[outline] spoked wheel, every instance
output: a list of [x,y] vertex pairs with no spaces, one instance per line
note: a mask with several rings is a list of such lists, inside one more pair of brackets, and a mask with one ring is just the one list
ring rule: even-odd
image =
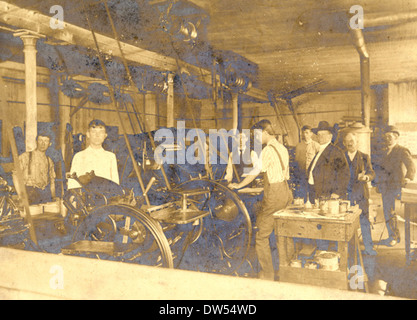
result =
[[73,244],[65,249],[66,253],[82,255],[101,259],[135,263],[145,265],[173,268],[172,254],[167,240],[159,224],[140,210],[126,205],[106,205],[95,209],[87,216],[77,228],[73,237]]
[[0,195],[0,219],[4,218],[8,216],[13,216],[19,213],[18,207],[17,206],[10,196],[6,195],[2,195],[1,197]]
[[198,179],[185,182],[177,187],[181,190],[204,189],[209,191],[207,195],[202,195],[198,198],[193,198],[193,201],[200,210],[209,211],[209,215],[202,219],[202,230],[189,246],[187,250],[181,266],[182,268],[215,273],[228,274],[232,274],[236,272],[245,260],[248,254],[252,235],[252,226],[248,212],[244,204],[236,194],[230,189],[215,181],[203,179]]
[[9,195],[0,195],[0,246],[12,246],[18,248],[25,248],[26,244],[29,240],[28,226],[25,222],[23,217],[20,216],[19,210],[17,205]]

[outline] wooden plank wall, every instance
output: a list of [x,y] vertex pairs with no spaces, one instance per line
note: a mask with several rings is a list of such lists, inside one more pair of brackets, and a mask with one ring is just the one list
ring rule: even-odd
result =
[[390,83],[388,87],[388,102],[389,106],[388,117],[389,124],[396,125],[401,132],[399,144],[408,147],[413,155],[417,155],[417,133],[416,129],[417,121],[417,81],[410,82]]

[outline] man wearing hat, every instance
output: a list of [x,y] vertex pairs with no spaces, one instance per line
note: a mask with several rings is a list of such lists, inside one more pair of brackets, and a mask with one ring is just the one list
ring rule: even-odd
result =
[[[86,135],[88,140],[88,146],[86,149],[75,154],[73,158],[70,173],[76,173],[78,177],[94,171],[95,175],[112,181],[119,184],[119,178],[116,157],[114,153],[104,150],[102,146],[107,136],[106,126],[103,121],[97,119],[90,122]],[[78,182],[73,179],[68,179],[68,189],[78,188],[81,187]]]
[[350,172],[348,164],[344,154],[342,150],[331,143],[333,135],[333,127],[326,121],[321,121],[316,129],[315,127],[312,131],[317,134],[318,141],[320,145],[319,150],[310,165],[308,171],[309,198],[311,203],[314,204],[316,199],[325,198],[333,198],[346,197],[348,184],[350,177]]
[[[393,126],[388,126],[385,131],[385,138],[387,150],[381,162],[380,177],[378,188],[382,195],[384,215],[389,236],[388,239],[383,240],[382,243],[391,246],[395,246],[400,240],[400,236],[397,224],[397,220],[395,212],[395,200],[400,197],[401,189],[405,184],[414,179],[416,170],[410,151],[406,148],[399,145],[398,142],[400,134],[399,130]],[[403,171],[403,167],[405,167],[405,172]]]
[[27,191],[29,203],[34,204],[49,202],[55,197],[55,177],[54,162],[46,154],[47,149],[52,145],[51,141],[51,137],[49,133],[45,131],[41,131],[36,138],[36,150],[25,152],[19,156],[19,160],[23,173],[23,179]]
[[296,164],[295,172],[296,178],[299,184],[299,192],[298,197],[304,198],[304,202],[307,202],[308,194],[308,185],[307,181],[308,173],[308,169],[313,159],[318,152],[320,147],[319,143],[312,139],[313,134],[311,125],[304,125],[301,130],[301,135],[302,141],[297,144],[295,152],[295,166]]

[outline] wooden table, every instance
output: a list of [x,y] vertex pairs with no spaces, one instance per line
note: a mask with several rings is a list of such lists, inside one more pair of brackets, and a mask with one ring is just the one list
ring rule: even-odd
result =
[[411,229],[412,231],[411,224],[412,224],[411,219],[413,216],[417,216],[417,183],[408,183],[402,190],[401,202],[404,203],[404,208],[405,230],[405,244],[406,262],[408,266],[412,261],[417,259],[415,252],[414,251],[414,256],[411,252],[411,245],[412,243],[417,246],[417,241],[411,238]]
[[[322,286],[325,287],[343,289],[349,289],[349,268],[354,265],[358,265],[357,261],[357,257],[359,257],[364,276],[365,286],[365,290],[367,290],[367,281],[360,250],[357,231],[359,227],[359,217],[362,211],[357,207],[350,208],[353,211],[348,213],[343,216],[324,216],[320,214],[318,209],[316,210],[305,211],[300,207],[290,207],[274,214],[275,222],[275,234],[277,241],[277,246],[279,253],[279,275],[280,281]],[[298,250],[294,244],[294,238],[303,238],[334,241],[338,242],[338,252],[340,255],[338,271],[331,271],[319,269],[312,269],[290,266],[291,261],[296,255]],[[352,254],[352,245],[354,249],[353,252],[358,252],[359,254]]]

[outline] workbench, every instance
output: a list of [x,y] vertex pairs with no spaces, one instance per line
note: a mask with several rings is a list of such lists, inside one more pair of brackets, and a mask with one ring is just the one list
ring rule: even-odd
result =
[[[405,230],[405,245],[406,261],[407,265],[410,265],[412,261],[417,259],[416,253],[417,249],[417,241],[414,239],[412,239],[412,230],[416,229],[410,226],[417,223],[410,221],[413,219],[414,221],[417,216],[417,183],[408,183],[405,188],[402,188],[401,197],[401,202],[404,203],[404,208]],[[411,252],[411,248],[412,244],[414,247],[414,253]]]
[[[348,290],[350,288],[349,283],[349,279],[352,274],[348,270],[353,266],[358,265],[357,257],[359,257],[364,277],[365,289],[367,289],[367,279],[363,264],[361,253],[359,248],[358,229],[360,226],[359,218],[361,211],[357,206],[351,207],[349,211],[343,214],[333,215],[329,215],[317,209],[307,209],[297,206],[291,206],[274,214],[274,225],[275,233],[279,255],[279,277],[280,281],[313,285],[331,288],[335,288]],[[294,242],[295,238],[325,240],[337,242],[337,252],[339,255],[339,266],[337,270],[333,271],[326,270],[319,268],[313,269],[300,266],[291,266],[291,262],[296,259],[300,249],[300,241]]]

